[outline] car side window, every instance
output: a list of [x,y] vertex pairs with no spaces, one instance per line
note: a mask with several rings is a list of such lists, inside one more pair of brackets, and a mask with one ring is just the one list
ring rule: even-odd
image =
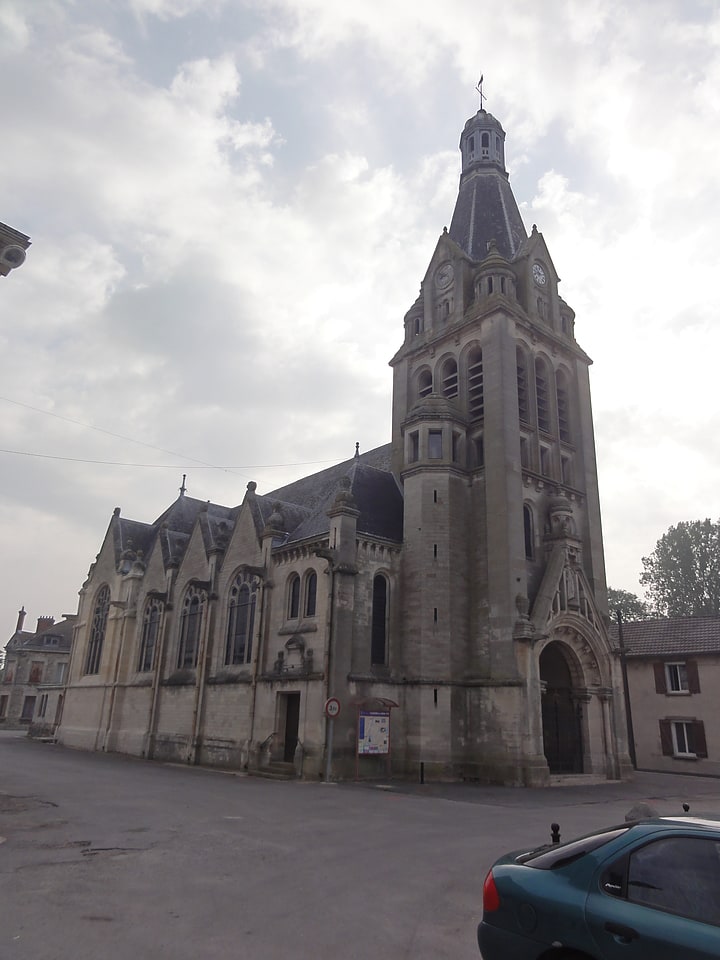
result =
[[[675,836],[653,841],[632,852],[627,859],[626,895],[628,900],[704,922],[720,926],[720,842],[707,838]],[[603,883],[604,889],[613,892]]]

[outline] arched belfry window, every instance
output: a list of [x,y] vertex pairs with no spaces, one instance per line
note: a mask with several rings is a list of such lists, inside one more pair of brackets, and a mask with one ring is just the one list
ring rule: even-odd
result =
[[534,525],[532,509],[527,503],[523,507],[524,535],[525,553],[526,559],[533,559],[534,555]]
[[556,393],[557,411],[558,431],[560,440],[567,443],[571,442],[570,416],[569,391],[567,377],[563,371],[558,371],[556,375]]
[[153,669],[162,615],[162,606],[158,600],[150,600],[146,606],[142,624],[142,629],[138,665],[138,672],[147,672]]
[[98,674],[106,631],[110,602],[110,589],[106,584],[99,591],[96,597],[85,664],[85,674]]
[[372,605],[371,646],[371,665],[383,665],[387,663],[388,617],[389,605],[389,586],[385,575],[379,574],[374,577],[373,584]]
[[288,619],[298,619],[300,612],[300,579],[297,574],[293,574],[290,579],[288,585]]
[[457,398],[458,392],[458,373],[457,362],[452,358],[445,361],[442,368],[442,388],[443,396],[449,399]]
[[235,579],[231,588],[229,598],[225,658],[225,665],[239,665],[251,662],[257,591],[255,583],[247,583],[243,574],[239,574]]
[[432,393],[433,386],[432,381],[432,372],[428,369],[423,369],[418,376],[418,398],[422,399]]
[[317,595],[317,575],[315,571],[310,571],[306,578],[305,587],[305,617],[313,617],[316,615]]
[[543,359],[537,358],[535,361],[535,385],[536,401],[537,421],[538,429],[546,433],[550,432],[551,425],[550,414],[550,386],[547,365]]
[[519,419],[523,422],[529,422],[529,402],[528,379],[528,367],[526,357],[523,351],[518,347],[516,351],[517,385]]
[[467,397],[468,413],[471,420],[477,420],[482,418],[484,414],[484,382],[482,349],[478,347],[473,347],[468,356],[467,363]]
[[481,135],[481,155],[483,159],[489,159],[490,139],[489,133],[483,132]]
[[180,620],[180,635],[177,665],[178,669],[192,669],[197,666],[201,631],[202,620],[205,603],[205,592],[191,586],[186,593]]

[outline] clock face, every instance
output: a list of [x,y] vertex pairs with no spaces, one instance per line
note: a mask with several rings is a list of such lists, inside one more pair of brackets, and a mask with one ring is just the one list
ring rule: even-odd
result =
[[546,275],[543,267],[537,262],[533,264],[532,271],[533,278],[536,283],[540,285],[545,285],[546,281]]
[[435,275],[435,284],[438,289],[445,289],[453,282],[454,276],[453,264],[446,262],[439,267]]

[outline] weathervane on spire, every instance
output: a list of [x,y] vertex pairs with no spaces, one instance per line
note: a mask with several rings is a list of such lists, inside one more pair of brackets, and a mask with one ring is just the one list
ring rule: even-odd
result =
[[483,94],[482,87],[484,76],[482,73],[478,83],[476,86],[476,90],[479,92],[480,106],[480,110],[484,109],[483,105],[483,101],[488,98]]

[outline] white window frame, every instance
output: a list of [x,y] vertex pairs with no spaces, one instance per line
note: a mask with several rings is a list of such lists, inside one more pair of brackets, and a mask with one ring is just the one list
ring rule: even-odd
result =
[[697,754],[689,749],[690,731],[692,725],[692,721],[671,721],[671,728],[674,756],[695,758]]
[[685,661],[665,662],[665,671],[666,687],[667,693],[675,695],[689,694],[690,691],[686,665]]

